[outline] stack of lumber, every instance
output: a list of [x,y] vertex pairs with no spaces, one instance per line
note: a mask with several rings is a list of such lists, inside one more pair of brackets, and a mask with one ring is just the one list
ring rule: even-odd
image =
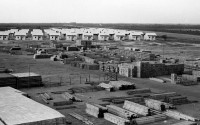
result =
[[127,94],[130,95],[138,94],[145,93],[151,93],[151,89],[147,88],[143,88],[141,89],[136,89],[129,91],[127,91]]
[[73,91],[71,92],[76,93],[81,93],[92,92],[101,91],[104,89],[98,86],[86,86],[84,87],[73,87],[67,90]]
[[166,111],[164,110],[169,109],[176,108],[171,104],[167,103],[152,99],[145,99],[145,103],[147,107],[157,110],[162,111]]
[[121,117],[127,119],[132,120],[130,119],[136,118],[139,116],[137,114],[122,108],[118,107],[114,105],[108,105],[106,106],[108,110],[108,112]]
[[80,63],[80,67],[81,69],[94,70],[99,70],[99,64],[96,64],[92,63],[94,64],[86,63]]
[[151,115],[150,110],[148,107],[142,105],[132,102],[125,100],[123,107],[123,108],[131,111],[141,115],[146,116]]
[[33,58],[36,59],[42,59],[49,58],[54,55],[50,54],[34,54]]
[[155,78],[149,78],[149,79],[157,82],[164,83],[165,81],[161,79]]
[[79,120],[88,125],[95,125],[93,123],[86,118],[76,113],[70,113],[68,114],[75,118]]
[[0,87],[11,86],[9,87],[17,88],[17,80],[15,76],[5,73],[0,73]]
[[41,93],[40,96],[43,101],[47,104],[49,104],[49,100],[50,100],[54,99],[47,93]]
[[69,105],[73,104],[73,101],[65,98],[63,98],[62,94],[55,94],[53,98],[53,100],[50,100],[50,104],[53,106],[60,106]]
[[148,124],[160,121],[166,120],[167,118],[167,116],[163,114],[158,114],[156,115],[150,116],[138,118],[134,119],[132,122],[137,124],[138,125]]
[[91,115],[98,118],[103,118],[104,117],[104,113],[107,112],[107,108],[97,104],[94,104],[86,103],[86,110],[85,110],[87,114]]
[[195,122],[189,121],[182,121],[177,123],[171,124],[174,125],[199,125]]
[[117,104],[124,103],[125,99],[126,100],[137,103],[142,104],[144,104],[144,98],[142,97],[137,97],[133,96],[131,97],[115,97],[105,98],[101,98],[102,101],[106,101],[115,103],[117,101],[121,100],[121,102]]
[[122,90],[133,89],[135,89],[135,85],[136,84],[125,81],[111,81],[108,83],[116,89],[118,90]]
[[17,88],[22,88],[31,87],[35,87],[42,86],[42,79],[41,75],[31,72],[29,73],[14,73],[10,74],[17,78]]
[[179,95],[175,92],[169,92],[167,93],[163,93],[155,94],[151,94],[151,98],[157,100],[163,100],[168,97],[171,97]]
[[120,125],[129,125],[130,123],[130,121],[126,119],[120,117],[109,113],[104,113],[104,119],[105,119],[115,124]]
[[114,87],[112,85],[104,83],[99,83],[101,84],[97,85],[105,89],[106,90],[112,92],[110,91],[114,91]]
[[71,94],[67,92],[65,92],[61,95],[64,96],[62,97],[68,100],[70,100],[78,102],[82,102],[82,100]]
[[183,96],[176,96],[172,97],[168,97],[164,100],[167,102],[175,105],[185,104],[189,102],[188,101],[187,97]]
[[171,117],[175,119],[181,120],[185,119],[183,120],[192,121],[198,121],[200,120],[191,116],[189,116],[185,114],[181,113],[177,111],[171,110],[167,110],[164,114],[168,116],[169,117]]

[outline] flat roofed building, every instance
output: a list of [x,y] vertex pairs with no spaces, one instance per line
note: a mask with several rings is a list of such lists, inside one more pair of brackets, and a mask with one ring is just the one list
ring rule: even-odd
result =
[[0,33],[0,40],[8,40],[9,32],[5,31],[1,32]]
[[24,96],[25,93],[22,92],[18,90],[14,89],[10,87],[1,87],[0,90],[0,117],[4,124],[9,125],[35,125],[55,125],[53,124],[60,125],[65,125],[66,123],[66,121],[65,116],[55,110],[48,107],[32,100]]
[[151,40],[156,40],[156,38],[157,34],[155,33],[145,33],[144,38],[144,40],[148,40],[153,41]]

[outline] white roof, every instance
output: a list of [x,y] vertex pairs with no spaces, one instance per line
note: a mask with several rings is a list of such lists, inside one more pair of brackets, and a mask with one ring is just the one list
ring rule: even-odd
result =
[[152,36],[157,36],[157,34],[155,33],[145,33],[145,35]]
[[38,30],[35,30],[30,33],[34,36],[42,36],[43,34],[44,33],[40,30],[36,31]]
[[26,36],[28,34],[25,32],[17,32],[16,31],[15,36]]
[[143,34],[142,32],[133,32],[129,34],[132,35],[139,36]]
[[9,32],[5,31],[1,31],[0,34],[0,35],[4,35],[5,36],[9,35]]
[[45,120],[54,120],[58,118],[65,118],[63,115],[55,110],[43,105],[28,98],[22,95],[22,92],[19,91],[10,87],[1,87],[0,90],[0,118],[8,125],[13,125],[29,123],[35,124],[37,123],[39,124],[42,120],[42,124]]
[[25,73],[12,73],[10,74],[16,77],[24,77],[35,76],[39,76],[41,75],[31,72],[30,73],[29,72]]

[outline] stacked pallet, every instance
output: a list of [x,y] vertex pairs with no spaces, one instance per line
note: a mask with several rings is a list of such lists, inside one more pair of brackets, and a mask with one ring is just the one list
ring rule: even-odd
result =
[[166,111],[164,110],[169,109],[176,108],[171,104],[167,103],[156,100],[150,99],[145,99],[145,105],[150,108],[161,111]]
[[108,110],[108,112],[121,117],[127,119],[132,120],[130,119],[136,118],[139,116],[137,114],[122,108],[118,107],[114,105],[108,105],[106,106]]
[[112,92],[110,91],[114,91],[114,87],[112,85],[104,83],[99,83],[101,84],[97,85],[105,89],[106,90]]
[[189,121],[182,121],[177,123],[171,124],[174,125],[199,125],[195,122]]
[[143,88],[141,89],[137,89],[129,91],[127,91],[127,94],[130,95],[138,94],[145,93],[151,93],[151,89],[147,88]]
[[52,99],[54,100],[50,100],[50,104],[53,106],[60,106],[69,105],[73,104],[73,101],[69,100],[66,99],[61,96],[57,96]]
[[120,125],[129,125],[130,123],[130,121],[126,119],[120,117],[109,113],[104,113],[104,119],[105,119],[115,124]]
[[179,95],[175,92],[169,92],[167,93],[163,93],[155,94],[151,94],[151,98],[157,100],[163,100],[168,97],[171,97]]
[[17,81],[16,77],[15,77],[12,75],[5,73],[1,73],[0,76],[0,87],[11,86],[9,87],[17,88]]
[[182,120],[183,119],[189,121],[198,121],[200,120],[191,116],[189,116],[185,114],[181,113],[177,111],[171,110],[167,110],[164,114],[168,116],[169,117],[171,117],[175,119]]
[[31,87],[35,87],[42,86],[42,79],[41,75],[31,72],[29,73],[12,73],[11,75],[15,77],[16,77],[17,81],[17,88],[22,88]]
[[172,97],[168,97],[164,100],[167,102],[175,105],[185,104],[189,102],[188,101],[187,97],[183,96],[176,96]]
[[146,116],[151,115],[150,110],[148,107],[142,105],[132,102],[125,100],[123,107],[123,108],[131,111],[141,115]]
[[109,84],[110,85],[114,87],[115,89],[120,90],[134,89],[135,89],[135,85],[136,84],[125,81],[110,81]]
[[138,118],[134,119],[132,122],[137,124],[138,125],[148,124],[160,121],[166,120],[167,118],[167,116],[163,114],[158,114],[156,115],[150,116]]
[[107,112],[107,108],[104,107],[100,105],[96,104],[94,104],[86,103],[86,110],[85,110],[87,114],[91,115],[98,118],[103,118],[104,117],[104,113]]
[[73,87],[67,90],[73,91],[71,92],[76,93],[81,93],[90,92],[94,92],[103,90],[104,89],[98,86],[84,86],[82,87]]
[[132,96],[134,97],[115,97],[105,98],[101,98],[102,101],[114,102],[112,103],[116,102],[117,99],[117,101],[122,100],[119,102],[124,103],[125,99],[126,100],[137,103],[142,104],[144,104],[144,98],[142,97],[138,97]]

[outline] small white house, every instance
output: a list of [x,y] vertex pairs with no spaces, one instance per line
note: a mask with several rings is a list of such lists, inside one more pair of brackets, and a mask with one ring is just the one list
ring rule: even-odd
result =
[[60,38],[60,33],[52,32],[48,34],[50,35],[49,36],[50,40],[59,40]]
[[83,40],[93,40],[93,34],[91,33],[84,33],[83,36]]
[[5,32],[0,32],[0,40],[8,40],[9,32],[3,31]]
[[98,37],[98,40],[104,41],[108,41],[109,39],[109,34],[107,33],[100,33]]
[[132,32],[131,34],[130,32],[129,39],[130,40],[140,41],[142,38],[143,33],[141,32]]
[[15,40],[26,40],[26,36],[28,34],[25,32],[16,32],[15,35]]
[[144,40],[150,40],[151,41],[156,40],[156,35],[157,37],[156,33],[145,33],[144,38]]
[[34,30],[31,32],[32,36],[32,40],[43,40],[43,32],[40,30]]
[[116,33],[114,36],[114,40],[117,41],[121,41],[125,40],[125,34],[121,33]]
[[67,33],[66,36],[66,40],[73,41],[75,41],[77,38],[77,34],[75,33]]

